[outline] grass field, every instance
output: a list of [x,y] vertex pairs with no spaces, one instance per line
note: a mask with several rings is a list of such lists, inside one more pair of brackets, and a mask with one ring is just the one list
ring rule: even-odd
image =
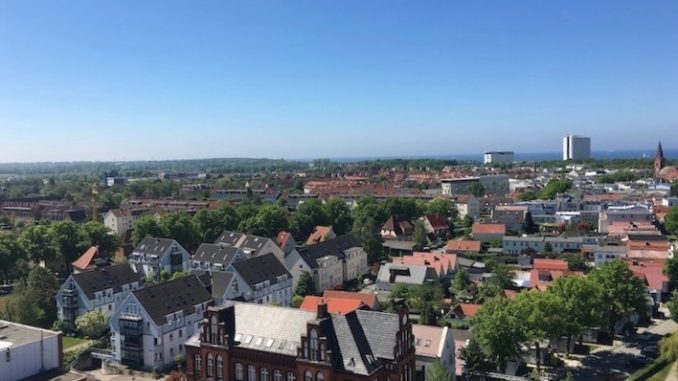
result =
[[669,373],[670,370],[674,363],[670,363],[656,373],[650,378],[649,377],[648,381],[664,381]]
[[0,296],[0,312],[3,312],[7,303],[12,300],[16,297],[16,294],[10,294],[6,295]]
[[81,344],[89,342],[90,340],[74,337],[64,336],[63,339],[63,350],[66,351],[70,348],[78,345]]

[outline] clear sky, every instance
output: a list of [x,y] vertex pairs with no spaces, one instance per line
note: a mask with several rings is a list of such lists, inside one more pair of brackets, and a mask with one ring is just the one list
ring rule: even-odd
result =
[[493,150],[524,152],[559,151],[563,135],[573,133],[591,136],[594,150],[652,149],[660,137],[668,149],[678,146],[678,1],[594,0],[492,0],[399,1],[395,0],[288,1],[146,1],[142,0],[66,1],[0,0],[0,161],[118,160],[229,157],[310,158],[323,157],[465,154]]

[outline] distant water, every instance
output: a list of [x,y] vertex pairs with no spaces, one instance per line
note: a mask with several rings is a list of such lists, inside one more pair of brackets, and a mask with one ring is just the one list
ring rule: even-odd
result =
[[[478,161],[483,161],[483,153],[478,154],[420,155],[399,156],[349,157],[330,158],[334,161],[346,163],[370,160],[405,159],[428,159],[451,160]],[[655,148],[650,150],[609,151],[593,151],[591,156],[595,159],[630,159],[643,158],[654,159],[656,152]],[[523,153],[515,152],[515,161],[549,161],[562,159],[562,152]],[[670,160],[678,159],[678,149],[664,149],[664,156]]]

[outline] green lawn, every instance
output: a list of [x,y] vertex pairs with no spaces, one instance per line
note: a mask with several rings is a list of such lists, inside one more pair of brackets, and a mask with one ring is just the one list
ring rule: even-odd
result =
[[63,338],[63,350],[66,351],[70,348],[80,344],[86,343],[90,341],[90,340],[75,337],[65,336]]

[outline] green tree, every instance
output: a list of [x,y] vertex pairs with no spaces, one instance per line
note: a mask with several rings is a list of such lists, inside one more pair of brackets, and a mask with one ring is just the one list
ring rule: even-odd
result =
[[466,228],[471,228],[474,222],[473,218],[469,215],[465,215],[462,222],[463,222],[463,226]]
[[465,268],[461,267],[456,271],[453,282],[453,290],[457,293],[465,291],[471,283],[468,271]]
[[634,313],[641,315],[646,314],[648,307],[648,301],[646,296],[645,287],[641,280],[637,278],[624,262],[620,260],[615,260],[606,262],[600,267],[591,272],[589,276],[598,284],[602,291],[601,298],[601,306],[605,307],[604,315],[608,320],[608,328],[610,333],[614,333],[614,327],[617,320],[622,317],[628,316]]
[[294,293],[296,295],[304,297],[308,295],[313,295],[316,293],[316,289],[314,280],[312,276],[309,272],[305,271],[300,275],[295,288]]
[[290,219],[290,227],[293,233],[300,237],[306,237],[312,233],[314,228],[319,225],[330,225],[330,220],[327,211],[321,200],[317,199],[310,199],[299,205],[299,206]]
[[146,215],[141,217],[134,222],[134,230],[132,234],[132,242],[136,247],[145,237],[168,237],[168,234],[152,215]]
[[57,316],[56,303],[54,297],[59,287],[56,277],[46,269],[42,267],[36,267],[29,272],[25,292],[18,298],[21,300],[26,300],[32,303],[44,313],[39,320],[39,325],[46,328],[51,327]]
[[83,239],[80,226],[70,221],[55,222],[49,226],[48,231],[52,242],[56,249],[59,260],[63,263],[68,266],[76,259],[77,259],[86,248]]
[[559,193],[564,193],[568,191],[572,186],[572,181],[568,179],[554,179],[549,181],[545,187],[541,190],[539,199],[550,200],[554,199]]
[[437,320],[436,311],[433,306],[431,302],[424,302],[421,307],[419,311],[419,324],[425,325],[436,326],[437,324]]
[[3,278],[3,282],[7,283],[9,274],[17,268],[17,265],[20,259],[26,259],[26,254],[22,247],[17,240],[15,236],[11,235],[4,235],[0,234],[0,272],[2,272]]
[[474,183],[469,186],[467,192],[470,194],[476,197],[483,197],[485,194],[485,189],[483,185],[479,183]]
[[533,291],[523,292],[518,294],[513,304],[522,318],[525,325],[525,333],[527,338],[532,341],[535,347],[537,371],[541,373],[541,360],[540,343],[542,340],[559,337],[565,324],[563,320],[566,318],[559,299],[554,294],[547,292]]
[[425,246],[428,244],[428,240],[424,224],[421,220],[417,220],[414,224],[414,228],[413,237],[414,242],[420,245],[421,246]]
[[350,232],[353,221],[350,209],[348,207],[345,202],[337,198],[330,198],[323,206],[326,216],[328,217],[329,223],[333,227],[333,231],[338,235],[341,235]]
[[383,203],[383,207],[386,211],[388,215],[395,215],[399,216],[404,219],[408,220],[412,220],[421,216],[423,212],[420,207],[414,199],[408,199],[396,197],[389,198]]
[[582,271],[586,270],[586,263],[584,259],[581,254],[575,253],[563,253],[558,256],[559,259],[567,260],[568,264],[568,269],[571,271]]
[[304,301],[304,297],[300,295],[296,295],[296,294],[292,296],[291,305],[296,308],[299,308],[303,302]]
[[436,359],[426,370],[426,375],[425,379],[428,381],[451,381],[452,377],[448,371],[448,370],[443,367],[439,359]]
[[192,251],[198,247],[200,237],[192,220],[191,216],[186,213],[181,212],[179,213],[169,213],[162,216],[159,223],[162,231],[166,232],[168,238],[171,238],[175,240],[188,251]]
[[50,262],[55,260],[57,255],[57,250],[53,243],[47,226],[43,225],[31,225],[24,229],[19,237],[19,243],[25,252],[28,253],[29,259],[37,263],[41,261]]
[[670,301],[667,304],[668,309],[670,313],[672,320],[678,322],[678,292],[674,290],[671,297]]
[[468,344],[460,350],[460,354],[459,356],[464,362],[464,373],[467,374],[467,378],[472,381],[480,380],[484,379],[483,375],[492,370],[491,364],[489,363],[481,345],[475,334],[473,334],[469,339]]
[[484,351],[501,372],[505,371],[508,361],[518,358],[522,355],[522,348],[521,344],[527,341],[527,337],[523,317],[518,315],[517,311],[511,303],[506,298],[495,298],[486,302],[479,310],[472,320],[475,333]]
[[664,219],[665,223],[665,228],[669,233],[674,235],[678,235],[678,206],[673,206],[666,215]]
[[538,199],[538,195],[539,196],[536,192],[529,190],[521,193],[518,197],[520,201],[530,201]]
[[551,243],[550,242],[546,242],[544,246],[544,253],[549,253],[549,254],[553,252],[553,247]]
[[424,210],[425,214],[429,215],[434,214],[438,214],[446,218],[451,220],[455,220],[458,216],[458,211],[455,204],[451,201],[446,199],[436,199],[426,203],[424,206]]
[[539,232],[539,227],[534,221],[531,212],[527,211],[525,218],[525,222],[523,223],[522,228],[523,233],[528,234],[533,234]]
[[239,224],[239,229],[247,233],[267,237],[275,236],[279,231],[288,229],[289,224],[286,211],[278,206],[269,204],[261,207],[255,216],[244,220]]
[[198,237],[200,242],[214,242],[219,236],[224,229],[221,217],[217,211],[202,209],[197,212],[193,217],[193,223],[195,227],[195,231]]
[[363,248],[368,256],[368,261],[371,263],[381,259],[383,255],[383,250],[380,233],[380,227],[372,217],[361,217],[360,219],[356,219],[353,225],[352,232],[356,238],[360,241]]
[[80,229],[84,247],[94,246],[98,246],[100,250],[106,253],[113,253],[117,249],[119,242],[118,237],[110,233],[110,232],[102,223],[91,221],[82,225]]
[[663,270],[663,274],[667,276],[669,280],[674,286],[678,285],[678,255],[668,259],[665,263]]
[[103,337],[109,329],[109,317],[98,310],[93,310],[79,316],[75,322],[77,330],[83,335],[93,339],[97,339]]
[[0,311],[0,318],[17,323],[35,326],[42,326],[45,321],[45,311],[40,308],[35,301],[24,299],[25,290],[23,286],[19,285],[14,291],[17,297],[9,300],[5,306],[4,310]]

